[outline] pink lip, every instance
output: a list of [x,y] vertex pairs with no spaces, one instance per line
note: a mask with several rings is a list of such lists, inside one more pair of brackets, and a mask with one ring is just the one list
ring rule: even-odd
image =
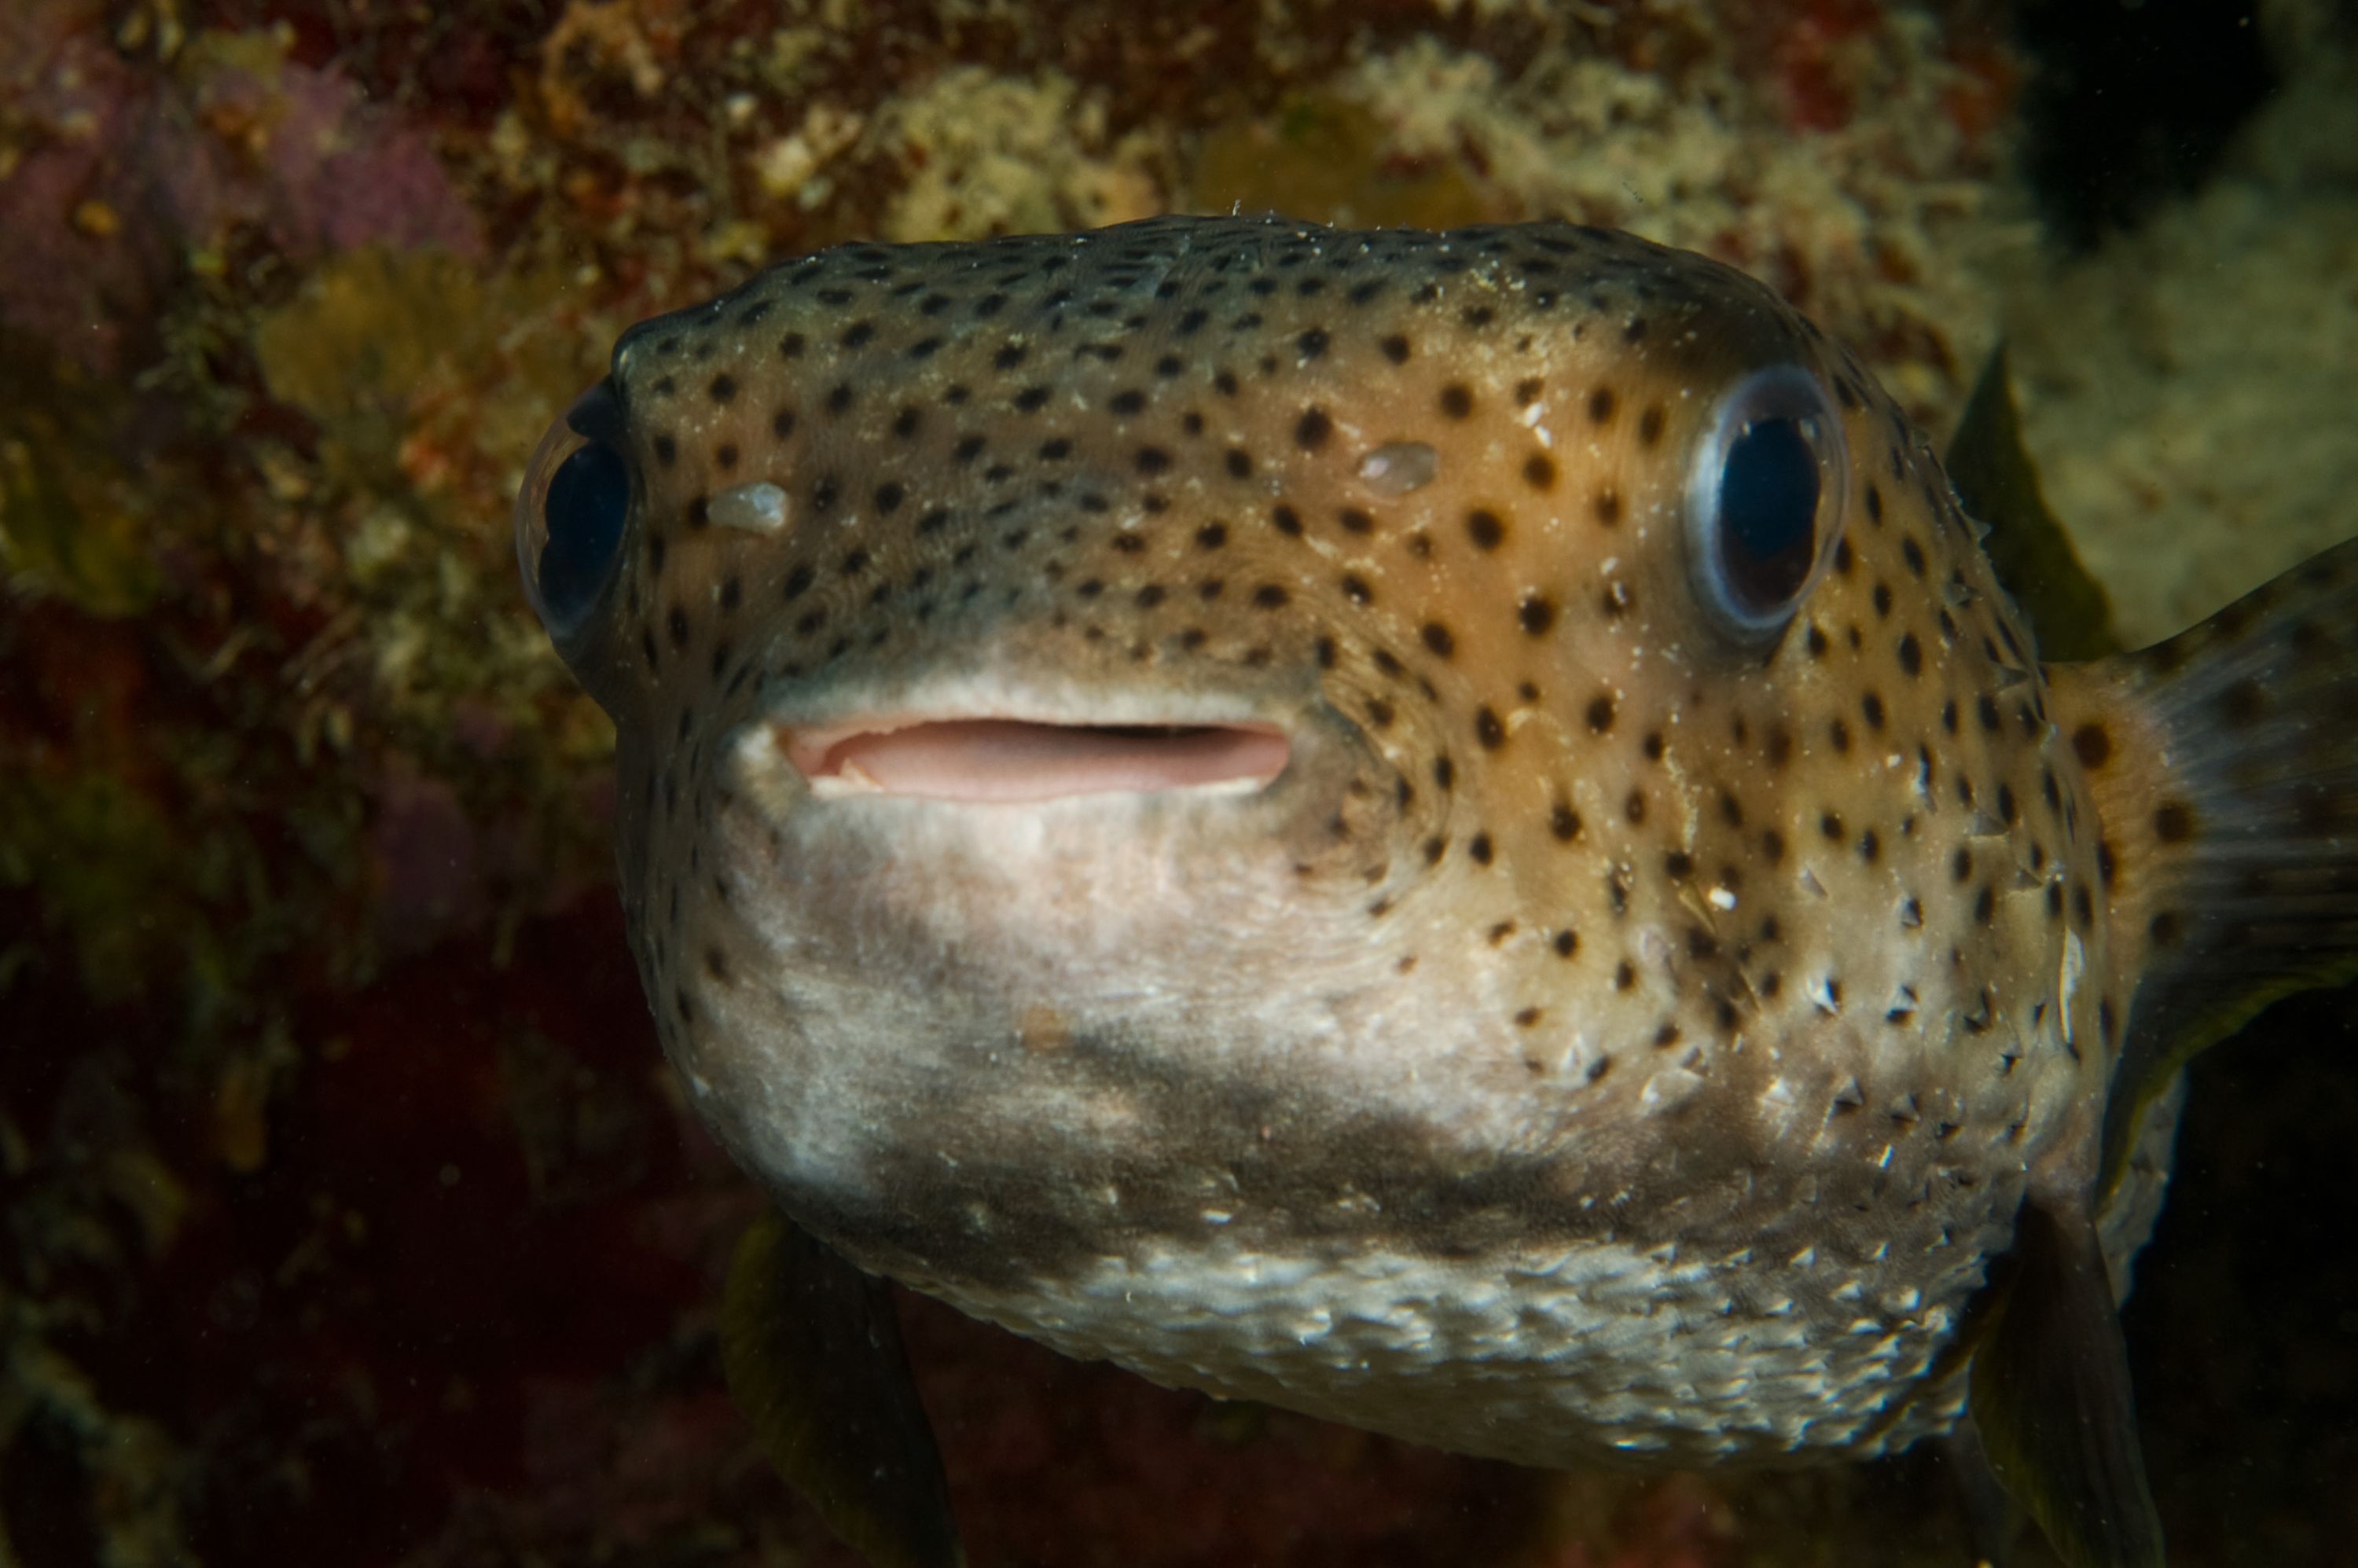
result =
[[827,794],[864,793],[977,803],[1035,802],[1085,795],[1159,792],[1227,784],[1266,784],[1285,768],[1292,748],[1283,731],[1265,724],[1070,725],[997,718],[869,721],[779,731],[787,757],[808,782]]

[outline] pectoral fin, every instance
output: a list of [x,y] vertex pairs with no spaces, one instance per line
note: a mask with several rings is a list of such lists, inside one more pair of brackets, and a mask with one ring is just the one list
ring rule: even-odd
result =
[[2014,1247],[1992,1284],[1994,1321],[1974,1354],[1970,1378],[1971,1413],[1984,1453],[2005,1489],[2031,1515],[2070,1568],[2164,1568],[2162,1529],[2147,1481],[2136,1431],[2125,1351],[2098,1235],[2084,1203],[2053,1206],[2033,1199],[2020,1211]]
[[731,1393],[774,1465],[837,1534],[876,1568],[955,1568],[963,1562],[937,1449],[908,1368],[885,1282],[864,1274],[774,1211],[757,1220],[739,1241],[727,1285],[720,1332],[724,1366]]
[[2043,655],[2055,660],[2093,659],[2116,651],[2108,598],[2080,561],[2067,534],[2048,506],[2024,439],[2010,387],[2005,347],[2001,342],[1986,361],[1942,463],[1966,512],[1989,529],[1982,544],[1996,575],[2031,624]]
[[1945,1467],[1952,1477],[1974,1568],[2012,1568],[2017,1557],[2013,1547],[2023,1525],[2023,1513],[1992,1472],[1972,1418],[1968,1416],[1938,1444]]

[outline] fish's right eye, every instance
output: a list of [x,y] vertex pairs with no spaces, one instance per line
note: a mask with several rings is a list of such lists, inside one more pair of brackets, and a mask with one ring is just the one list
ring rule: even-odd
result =
[[1780,365],[1749,373],[1725,396],[1693,456],[1684,506],[1689,576],[1704,611],[1726,636],[1747,645],[1774,642],[1825,567],[1844,521],[1847,468],[1840,420],[1816,378],[1796,366]]
[[514,524],[520,568],[530,601],[552,638],[564,638],[578,631],[604,591],[618,557],[631,503],[632,471],[614,438],[620,435],[621,412],[610,383],[600,382],[579,399],[535,450],[517,501]]

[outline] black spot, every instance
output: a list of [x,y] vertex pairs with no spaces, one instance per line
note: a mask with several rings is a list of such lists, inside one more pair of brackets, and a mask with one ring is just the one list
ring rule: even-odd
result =
[[1543,454],[1534,453],[1524,463],[1522,472],[1526,483],[1533,489],[1543,492],[1552,490],[1556,481],[1557,470],[1552,460]]
[[2185,803],[2173,801],[2166,803],[2156,811],[2154,818],[2154,832],[2164,844],[2182,843],[2192,837],[2195,825],[2192,811]]
[[2219,702],[2221,718],[2232,729],[2247,728],[2264,717],[2266,703],[2257,680],[2246,677],[2232,683],[2221,696]]
[[1666,415],[1660,406],[1652,406],[1644,410],[1640,416],[1638,432],[1640,444],[1650,448],[1659,443],[1666,427]]
[[1486,509],[1475,509],[1469,513],[1466,521],[1466,529],[1469,536],[1477,548],[1487,551],[1496,550],[1503,542],[1505,530],[1503,523],[1497,514]]
[[1473,398],[1469,389],[1463,384],[1453,383],[1444,387],[1439,395],[1439,405],[1443,412],[1450,417],[1462,419],[1469,416],[1473,407]]
[[1312,407],[1301,416],[1294,428],[1294,438],[1297,445],[1305,450],[1314,451],[1323,447],[1332,435],[1333,427],[1331,417],[1321,408]]
[[1313,329],[1303,332],[1296,339],[1297,349],[1304,362],[1320,358],[1326,351],[1330,343],[1329,334],[1324,329]]
[[1594,425],[1603,426],[1610,421],[1616,410],[1616,395],[1610,388],[1596,388],[1590,393],[1586,406],[1588,417]]
[[1410,343],[1404,336],[1394,334],[1386,336],[1379,341],[1379,348],[1387,359],[1396,365],[1404,363],[1410,356]]
[[1518,610],[1519,622],[1526,634],[1537,636],[1546,633],[1555,622],[1556,611],[1552,602],[1541,595],[1529,595],[1522,600]]
[[1486,705],[1478,708],[1476,716],[1475,729],[1477,741],[1484,749],[1495,751],[1503,746],[1507,738],[1503,724],[1492,708]]
[[2078,727],[2072,734],[2071,742],[2076,754],[2082,766],[2092,771],[2099,770],[2106,765],[2112,756],[2112,741],[2107,729],[2100,722],[2092,720]]
[[1455,638],[1448,627],[1438,622],[1426,622],[1421,629],[1421,637],[1430,651],[1444,658],[1451,657],[1455,651]]
[[1586,722],[1593,732],[1602,735],[1612,731],[1616,719],[1616,705],[1612,696],[1599,693],[1588,705],[1585,711]]

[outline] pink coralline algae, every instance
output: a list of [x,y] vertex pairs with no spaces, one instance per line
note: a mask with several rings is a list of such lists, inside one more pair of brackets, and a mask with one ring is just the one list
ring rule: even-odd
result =
[[219,269],[230,255],[298,264],[365,243],[406,248],[433,245],[474,257],[483,251],[480,229],[421,126],[375,103],[336,70],[293,63],[272,34],[218,35],[183,51],[168,71],[139,68],[84,29],[71,6],[38,4],[0,26],[1,75],[25,151],[0,178],[0,325],[31,337],[94,374],[116,373],[148,351],[157,308],[186,270]]

